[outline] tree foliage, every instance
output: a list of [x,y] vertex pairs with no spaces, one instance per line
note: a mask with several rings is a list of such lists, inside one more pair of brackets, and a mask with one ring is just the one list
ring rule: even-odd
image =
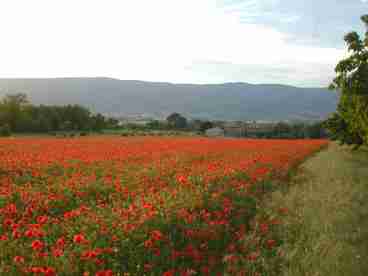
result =
[[14,130],[20,127],[19,124],[20,122],[23,118],[24,112],[27,106],[28,102],[27,96],[24,94],[18,94],[10,95],[11,94],[7,95],[1,100],[0,105],[0,122],[4,123],[1,125],[5,125],[12,130]]
[[204,121],[200,123],[200,130],[201,132],[205,132],[205,131],[214,127],[214,124],[212,122],[208,121]]
[[187,119],[180,114],[178,113],[173,113],[169,115],[166,120],[167,120],[168,125],[170,128],[179,129],[183,129],[187,127]]
[[61,131],[88,131],[90,130],[97,131],[117,125],[117,121],[113,119],[108,119],[100,114],[93,114],[85,107],[78,105],[54,106],[47,106],[43,105],[37,106],[30,104],[25,94],[15,94],[13,95],[6,95],[0,102],[0,128],[4,133],[15,132],[38,132]]
[[337,110],[325,123],[333,138],[339,141],[343,144],[353,145],[358,147],[364,144],[368,144],[368,14],[360,17],[367,29],[364,40],[355,32],[348,33],[344,39],[346,41],[349,53],[348,57],[340,61],[335,68],[336,76],[330,88],[338,91],[340,95],[340,99]]
[[279,122],[272,128],[268,131],[262,132],[262,131],[254,133],[247,133],[246,136],[251,137],[265,138],[276,139],[316,139],[327,138],[327,134],[324,125],[319,121],[315,122],[301,122],[295,123]]

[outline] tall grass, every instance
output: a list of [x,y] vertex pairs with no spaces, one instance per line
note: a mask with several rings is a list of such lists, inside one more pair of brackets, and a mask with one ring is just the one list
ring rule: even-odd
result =
[[368,275],[368,152],[364,150],[353,152],[346,148],[331,144],[329,148],[310,158],[300,167],[292,178],[288,189],[274,192],[269,203],[271,207],[278,208],[282,206],[288,208],[289,212],[284,221],[280,235],[284,241],[281,251],[285,259],[283,275],[287,276],[310,275]]

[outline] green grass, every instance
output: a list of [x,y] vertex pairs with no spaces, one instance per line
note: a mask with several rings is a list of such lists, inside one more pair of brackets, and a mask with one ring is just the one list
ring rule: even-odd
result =
[[364,150],[353,152],[346,148],[331,144],[327,149],[312,157],[299,167],[295,174],[291,179],[289,188],[285,190],[280,190],[272,194],[272,199],[269,204],[275,208],[284,207],[288,208],[289,212],[284,221],[280,235],[284,241],[281,251],[286,261],[283,270],[285,276],[312,275],[368,275],[368,151]]

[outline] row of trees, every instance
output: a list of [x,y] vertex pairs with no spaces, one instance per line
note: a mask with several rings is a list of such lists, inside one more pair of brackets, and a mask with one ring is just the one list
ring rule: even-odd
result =
[[[294,138],[298,139],[311,138],[326,138],[327,134],[326,130],[322,122],[306,123],[292,123],[280,122],[276,124],[275,123],[274,127],[264,132],[249,133],[245,133],[241,136],[247,137],[270,138],[287,138],[291,139]],[[161,122],[157,121],[153,121],[145,126],[149,129],[173,129],[186,130],[198,132],[203,133],[208,129],[218,126],[218,123],[206,120],[193,120],[189,121],[179,113],[173,113],[166,118],[166,123]]]
[[271,131],[263,133],[259,133],[251,135],[260,138],[274,138],[279,139],[277,138],[286,139],[314,139],[327,138],[328,135],[322,123],[323,122],[307,123],[287,123],[281,122],[277,123]]
[[337,75],[330,87],[332,89],[336,91],[340,94],[340,98],[337,110],[326,122],[325,125],[330,132],[332,138],[339,141],[343,144],[353,145],[356,148],[368,143],[368,15],[361,16],[361,18],[367,30],[364,40],[355,32],[348,33],[344,38],[348,46],[349,56],[339,62],[335,69]]
[[205,120],[189,120],[187,119],[182,115],[178,113],[172,113],[167,117],[165,121],[161,121],[155,120],[150,122],[145,126],[149,129],[162,130],[184,130],[204,132],[206,130],[211,128],[215,126],[211,121]]
[[[275,124],[273,128],[265,132],[249,133],[244,133],[243,136],[247,137],[270,138],[287,138],[291,139],[318,138],[323,138],[327,137],[327,133],[324,126],[322,122],[308,123],[292,123],[280,122]],[[216,127],[217,123],[206,120],[195,120],[189,121],[179,113],[173,113],[167,117],[165,125],[160,122],[154,121],[146,126],[149,128],[164,129],[185,129],[198,132],[203,133],[208,129]]]
[[38,132],[61,131],[97,131],[117,125],[117,121],[113,119],[108,119],[100,114],[93,114],[85,107],[78,105],[55,106],[35,105],[30,104],[25,94],[15,94],[13,95],[6,95],[0,102],[0,128],[3,133],[14,132]]

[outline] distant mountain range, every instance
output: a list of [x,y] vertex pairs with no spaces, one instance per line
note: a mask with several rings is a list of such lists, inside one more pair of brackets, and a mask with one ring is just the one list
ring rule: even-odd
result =
[[122,80],[107,78],[57,78],[55,79],[0,79],[0,96],[10,93],[26,93],[33,104],[50,104],[54,105],[75,104],[80,104],[88,107],[95,112],[99,112],[107,115],[122,116],[143,115],[148,117],[163,118],[173,112],[178,112],[190,118],[195,118],[225,120],[287,120],[300,119],[311,120],[324,118],[336,109],[338,98],[336,94],[323,88],[300,88],[283,85],[263,84],[257,85],[245,83],[232,83],[201,85],[189,84],[177,84],[128,80]]

